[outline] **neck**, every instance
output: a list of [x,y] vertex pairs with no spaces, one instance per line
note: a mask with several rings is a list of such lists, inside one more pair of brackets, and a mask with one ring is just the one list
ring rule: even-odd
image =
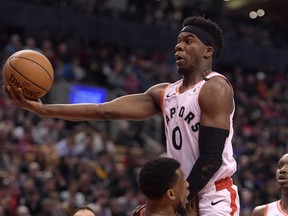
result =
[[285,192],[282,191],[281,206],[283,210],[287,213],[288,213],[288,194],[285,190]]
[[211,67],[210,67],[206,66],[208,67],[198,68],[197,72],[183,74],[183,79],[182,88],[181,86],[182,91],[185,91],[185,89],[189,88],[205,78],[208,74],[212,72]]

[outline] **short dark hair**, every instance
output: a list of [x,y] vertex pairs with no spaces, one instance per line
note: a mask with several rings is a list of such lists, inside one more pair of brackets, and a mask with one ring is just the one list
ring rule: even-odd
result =
[[179,177],[175,171],[180,168],[180,164],[176,159],[163,157],[162,158],[158,158],[147,162],[140,170],[138,182],[139,182],[139,188],[142,193],[149,199],[154,200],[162,198],[167,190],[173,187],[177,181]]
[[193,16],[185,19],[184,20],[182,23],[182,28],[189,25],[195,26],[204,30],[211,35],[214,40],[217,47],[217,50],[215,50],[215,57],[217,57],[221,56],[224,45],[224,40],[222,32],[222,29],[214,22],[208,18],[206,18],[202,16]]
[[96,213],[95,212],[91,207],[87,206],[80,206],[82,207],[78,207],[77,210],[76,208],[72,215],[73,216],[74,216],[74,214],[81,210],[88,210],[92,212],[94,216],[96,216]]

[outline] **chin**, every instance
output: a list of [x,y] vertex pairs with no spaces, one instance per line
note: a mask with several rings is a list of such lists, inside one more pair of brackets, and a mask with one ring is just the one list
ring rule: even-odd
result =
[[182,216],[186,215],[186,208],[182,205],[180,204],[178,207],[176,212],[180,215]]
[[178,74],[183,75],[187,74],[189,71],[187,68],[182,68],[184,67],[180,68],[179,66],[178,70]]

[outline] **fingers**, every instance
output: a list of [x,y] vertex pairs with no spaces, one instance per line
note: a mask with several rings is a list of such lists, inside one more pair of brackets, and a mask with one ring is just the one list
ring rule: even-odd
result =
[[195,197],[191,200],[190,204],[192,207],[193,208],[198,208],[198,201],[197,197]]
[[18,88],[17,91],[18,95],[17,95],[21,102],[21,103],[25,103],[27,100],[24,96],[21,88]]
[[14,90],[10,87],[12,86],[3,86],[3,88],[6,94],[9,98],[11,100],[14,102],[19,103],[24,103],[26,100],[23,95],[22,90],[21,88],[18,88],[17,91]]
[[189,203],[187,203],[186,208],[188,214],[186,215],[189,216],[197,216],[199,215],[198,208],[199,207],[198,204],[199,200],[197,196],[195,197],[193,197],[192,201],[191,199]]
[[15,95],[11,87],[9,86],[7,86],[3,85],[3,88],[6,94],[9,98],[9,99],[13,100],[14,97],[15,99]]

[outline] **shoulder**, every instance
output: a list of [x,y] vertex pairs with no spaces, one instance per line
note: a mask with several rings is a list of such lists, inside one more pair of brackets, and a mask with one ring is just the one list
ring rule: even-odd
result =
[[149,89],[144,93],[149,95],[151,96],[155,99],[159,99],[162,93],[171,83],[159,83],[161,84],[157,84],[149,88]]
[[150,91],[153,90],[151,91],[156,90],[161,90],[161,91],[167,87],[167,86],[171,84],[172,83],[161,83],[157,84],[149,88],[147,91]]
[[229,82],[225,77],[221,76],[213,76],[208,79],[202,87],[200,92],[199,95],[199,100],[200,104],[204,102],[209,104],[214,104],[231,103],[233,100],[234,95],[232,87]]
[[217,76],[209,77],[203,85],[199,93],[198,98],[198,102],[201,110],[202,122],[203,123],[204,116],[208,117],[208,119],[212,119],[221,121],[224,119],[228,119],[227,117],[233,113],[235,104],[234,101],[234,95],[233,90],[231,86],[224,76]]
[[209,78],[203,86],[201,91],[204,93],[215,94],[219,95],[220,94],[226,94],[230,95],[234,92],[233,91],[232,87],[229,81],[223,76],[219,74],[220,75],[216,75]]
[[252,216],[264,216],[265,209],[266,205],[260,205],[262,206],[257,206],[253,209]]

